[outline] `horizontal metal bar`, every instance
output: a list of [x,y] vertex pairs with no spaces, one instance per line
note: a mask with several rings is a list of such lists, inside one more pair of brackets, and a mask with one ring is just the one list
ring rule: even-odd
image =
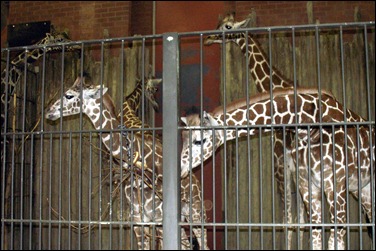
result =
[[200,31],[179,33],[180,38],[181,37],[191,36],[195,35],[197,36],[205,34],[206,35],[223,34],[240,33],[249,31],[256,32],[282,31],[286,31],[294,29],[297,30],[323,28],[349,27],[372,26],[376,25],[374,21],[370,21],[368,22],[359,22],[339,23],[317,24],[300,25],[280,26],[268,26],[262,27],[242,28],[226,31],[212,30]]

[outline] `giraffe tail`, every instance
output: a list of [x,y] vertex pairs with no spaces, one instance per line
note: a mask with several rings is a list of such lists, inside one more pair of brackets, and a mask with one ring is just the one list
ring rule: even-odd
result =
[[200,247],[196,237],[194,237],[196,236],[192,237],[192,250],[200,250]]
[[[371,239],[373,239],[373,231],[372,226],[367,226],[368,234]],[[371,223],[371,221],[367,214],[365,215],[366,217],[366,221],[367,223]]]

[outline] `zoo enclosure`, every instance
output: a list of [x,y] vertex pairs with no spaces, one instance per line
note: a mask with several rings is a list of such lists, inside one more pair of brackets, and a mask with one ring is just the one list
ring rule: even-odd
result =
[[[100,131],[94,130],[83,116],[77,121],[63,119],[57,124],[51,125],[43,120],[44,108],[56,94],[60,96],[85,69],[89,69],[96,82],[109,87],[118,109],[136,77],[148,76],[149,48],[153,42],[162,47],[163,57],[156,59],[162,67],[155,75],[163,76],[162,125],[146,129],[158,134],[163,133],[164,191],[164,232],[164,247],[179,248],[179,225],[188,226],[192,235],[192,225],[179,221],[179,176],[180,132],[186,128],[180,127],[178,123],[182,108],[179,97],[185,95],[179,90],[190,81],[184,78],[181,65],[184,45],[190,41],[198,44],[199,50],[198,71],[200,111],[205,110],[205,66],[206,48],[203,44],[204,37],[219,31],[172,33],[160,35],[74,42],[61,45],[62,52],[50,57],[46,52],[38,62],[39,72],[30,72],[27,66],[22,68],[23,74],[13,102],[6,105],[6,126],[2,133],[2,140],[7,142],[1,150],[6,154],[2,162],[2,249],[87,248],[135,248],[131,227],[136,223],[124,219],[127,209],[121,192],[116,207],[110,193],[115,188],[110,177],[108,184],[102,187],[101,180],[116,167],[109,157],[102,152],[103,148],[97,138]],[[258,35],[269,55],[269,61],[301,86],[314,86],[332,91],[337,98],[357,113],[366,118],[370,127],[375,127],[374,86],[374,23],[361,23],[257,28],[244,30],[250,33]],[[234,166],[226,160],[220,172],[216,162],[210,165],[214,175],[221,172],[223,189],[218,192],[214,182],[210,192],[202,196],[213,201],[213,219],[199,225],[210,230],[212,240],[210,244],[211,248],[282,248],[287,234],[278,230],[287,228],[278,212],[281,208],[279,194],[275,194],[274,179],[270,155],[265,153],[270,149],[270,136],[254,140],[248,148],[261,150],[244,151],[255,156],[255,163],[242,162],[240,152],[230,148],[240,148],[244,141],[225,147],[223,156],[231,156]],[[243,58],[233,45],[223,45],[221,50],[216,48],[222,59],[221,76],[217,84],[221,87],[221,104],[256,93]],[[366,248],[370,246],[365,227],[371,225],[363,222],[358,202],[354,202],[349,211],[358,213],[349,215],[347,242],[350,248]],[[32,45],[27,47],[2,49],[2,57],[6,58],[4,68],[8,67],[12,52],[35,49]],[[153,114],[143,100],[141,116],[144,121],[152,124]],[[77,55],[65,52],[66,46],[80,44],[84,49]],[[199,175],[203,186],[215,177],[208,177],[202,165]],[[100,218],[108,202],[110,206],[109,219]],[[97,226],[89,235],[80,226]],[[222,211],[216,212],[216,200],[222,201]],[[98,198],[90,197],[98,184]],[[137,50],[128,50],[127,43],[132,43]],[[215,221],[219,214],[224,214],[221,222]],[[302,243],[297,234],[294,239],[298,245]],[[296,224],[302,227],[312,227],[312,224]],[[353,39],[349,45],[343,43],[349,38]],[[161,227],[161,222],[154,222],[154,227]],[[267,204],[264,198],[271,198],[271,203]],[[258,169],[256,173],[251,173],[250,168]],[[109,170],[103,172],[104,166],[109,166]],[[325,217],[330,228],[329,218]],[[6,88],[1,91],[7,95]],[[99,65],[94,59],[99,58]],[[354,78],[358,84],[354,86]],[[373,193],[373,209],[375,198]],[[218,240],[223,235],[223,241]]]

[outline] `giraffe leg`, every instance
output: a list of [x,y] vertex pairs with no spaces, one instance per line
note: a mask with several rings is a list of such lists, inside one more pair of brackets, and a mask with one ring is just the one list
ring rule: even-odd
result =
[[[306,208],[308,216],[313,224],[319,224],[322,222],[321,211],[322,203],[321,192],[319,188],[314,185],[310,187],[308,185],[308,181],[302,177],[305,170],[300,170],[300,179],[299,190],[302,196],[302,199]],[[321,227],[313,227],[312,232],[311,240],[312,244],[312,249],[319,250],[323,249],[322,244],[322,231]]]
[[[207,231],[204,227],[203,231],[200,226],[194,226],[192,230],[198,243],[200,249],[209,250],[210,250],[207,243]],[[199,201],[195,200],[195,197],[193,197],[194,203],[193,201],[192,208],[192,222],[197,223],[202,223],[201,210],[201,204]],[[182,215],[187,215],[184,217],[187,222],[189,222],[190,217],[189,216],[189,206],[187,205],[183,207],[182,208]],[[206,215],[205,210],[203,211],[204,217],[203,215],[204,219],[206,219]],[[202,243],[202,236],[204,240],[204,243]]]
[[[326,194],[327,201],[329,205],[329,210],[331,217],[331,222],[334,223],[336,219],[339,224],[346,223],[346,185],[341,183],[339,179],[337,179],[337,188],[334,192],[331,182],[325,182],[328,186],[325,186]],[[330,231],[330,235],[328,243],[328,249],[332,250],[336,249],[343,250],[345,249],[345,242],[344,237],[346,233],[346,227],[337,227],[336,230],[332,227]],[[336,191],[336,200],[335,201],[334,195]]]
[[[292,209],[291,204],[292,206],[292,201],[291,203],[292,198],[291,193],[292,193],[291,186],[291,172],[288,168],[286,171],[286,196],[285,200],[287,213],[287,222],[290,226],[292,222],[293,223]],[[292,227],[288,227],[287,232],[288,230],[288,247],[287,245],[289,251],[290,250],[292,249],[292,236],[293,232]],[[283,193],[281,197],[285,197]]]
[[148,234],[148,227],[144,227],[144,231],[143,231],[141,226],[134,226],[134,228],[133,229],[136,237],[138,248],[138,250],[150,250],[150,238]]
[[[201,188],[199,180],[197,179],[195,175],[192,175],[192,182],[191,186],[189,178],[183,179],[181,183],[182,191],[182,200],[183,202],[181,208],[182,221],[190,222],[191,219],[195,223],[202,223],[206,222],[206,209],[201,207],[202,203],[201,192]],[[203,229],[199,226],[194,226],[192,230],[194,233],[195,237],[200,249],[209,250],[207,242],[207,231],[205,228]]]
[[[194,227],[193,230],[194,233],[200,248],[201,249],[203,248],[205,250],[210,250],[210,249],[207,244],[207,231],[204,227],[203,231],[202,231],[201,227]],[[204,243],[202,243],[202,234],[204,237]],[[203,232],[203,234],[201,233]]]
[[[296,203],[299,210],[298,215],[298,223],[300,224],[304,224],[305,222],[305,215],[306,213],[303,201],[297,185],[296,182],[297,181],[296,176],[296,170],[291,169],[292,167],[290,169],[291,171],[291,177],[292,177],[290,182],[291,182],[295,185],[298,194]],[[303,244],[304,228],[298,228],[299,236],[298,249],[303,249]],[[290,186],[292,186],[292,184],[290,183]],[[290,247],[291,249],[291,245],[290,243]],[[292,192],[289,193],[292,194]]]
[[[371,222],[373,218],[372,211],[372,201],[371,186],[371,182],[369,182],[366,186],[362,188],[361,195],[361,201],[364,212],[368,218],[368,221]],[[372,232],[372,227],[368,227],[368,233],[371,238],[372,238],[372,234],[375,234],[373,233]]]
[[[305,222],[305,216],[306,212],[305,209],[304,204],[300,195],[301,194],[299,194],[297,203],[299,207],[299,222],[300,224],[304,224]],[[298,249],[302,250],[303,248],[303,244],[304,228],[300,228],[299,234],[300,236],[300,240]]]
[[[283,134],[280,132],[276,132],[275,135],[274,153],[275,167],[275,175],[278,189],[281,196],[282,203],[283,207],[282,211],[283,217],[283,222],[289,224],[293,223],[292,209],[291,206],[292,193],[291,186],[292,184],[291,175],[296,173],[295,163],[294,162],[291,155],[291,144],[292,146],[291,134],[287,137],[284,145]],[[292,249],[292,238],[293,230],[290,226],[287,230],[287,249],[290,250]],[[285,180],[285,171],[286,173],[286,183]],[[296,178],[292,181],[295,183]],[[285,187],[286,189],[286,197],[285,194]],[[286,144],[289,147],[285,147]],[[295,175],[292,176],[296,177]]]
[[181,231],[181,249],[184,250],[191,250],[192,248],[191,249],[191,244],[187,236],[185,229],[182,226]]

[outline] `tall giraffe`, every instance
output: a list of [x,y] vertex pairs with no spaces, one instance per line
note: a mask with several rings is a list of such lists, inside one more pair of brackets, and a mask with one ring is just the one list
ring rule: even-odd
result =
[[[221,35],[211,35],[205,38],[204,44],[209,45],[216,43],[222,44],[222,40],[225,39],[225,42],[232,42],[238,45],[242,52],[248,59],[248,66],[257,89],[261,93],[283,89],[287,90],[294,88],[294,83],[282,75],[273,67],[271,68],[267,58],[261,47],[257,41],[249,35],[242,33],[226,34],[224,39]],[[274,172],[276,179],[278,190],[281,195],[283,205],[286,198],[286,213],[283,206],[283,221],[289,224],[293,223],[292,208],[292,197],[291,182],[296,182],[296,168],[293,161],[292,151],[294,148],[294,139],[288,131],[284,141],[283,133],[280,131],[274,131]],[[251,19],[248,18],[239,22],[235,22],[235,13],[231,12],[225,16],[219,18],[217,29],[222,31],[235,30],[241,28],[246,28]],[[299,223],[305,223],[304,213],[304,205],[298,201],[300,207],[299,214]],[[289,227],[288,232],[288,240],[287,247],[291,250],[292,242],[292,231]],[[300,233],[300,240],[304,239],[302,230]],[[285,187],[286,189],[286,197],[285,194]]]
[[[192,173],[192,181],[188,175],[181,179],[181,199],[182,203],[182,214],[188,222],[191,214],[193,222],[202,223],[201,211],[203,213],[204,221],[206,220],[206,212],[201,210],[201,185],[196,176]],[[142,87],[143,80],[139,79],[133,92],[126,97],[126,102],[123,103],[123,111],[117,115],[119,120],[122,113],[123,113],[124,123],[127,128],[149,128],[148,124],[142,122],[136,115],[136,111],[140,105],[140,98],[143,92]],[[145,90],[145,95],[152,105],[155,110],[158,110],[158,105],[153,94],[157,91],[157,86],[163,81],[160,79],[156,79],[150,78],[144,81],[146,82]],[[202,241],[201,237],[202,237],[201,229],[197,228],[193,228],[194,233],[199,246],[203,247]],[[162,156],[162,152],[158,152],[158,149],[162,149],[162,140],[157,135],[155,144],[159,145],[156,149],[158,155]],[[161,182],[155,188],[160,196],[163,192]],[[207,234],[205,229],[204,231],[204,248],[209,249],[207,245]],[[149,162],[152,163],[152,155],[147,155],[143,158],[149,158]],[[149,134],[151,138],[153,136],[147,129],[144,133]],[[160,174],[158,178],[162,181],[162,174]],[[190,212],[189,205],[192,205],[192,212]],[[190,245],[186,243],[182,244],[186,246]],[[193,199],[189,199],[191,195]],[[181,232],[185,232],[183,228]],[[160,232],[161,236],[162,232]]]
[[[57,100],[46,112],[46,119],[55,120],[63,116],[68,116],[79,113],[82,105],[82,112],[86,114],[90,119],[95,128],[105,130],[101,135],[101,139],[103,143],[115,159],[120,159],[121,154],[123,157],[121,161],[124,168],[133,172],[135,179],[133,183],[129,180],[126,180],[124,189],[125,195],[131,207],[130,214],[135,222],[149,222],[154,219],[158,222],[162,221],[163,217],[162,212],[162,154],[162,144],[160,139],[155,137],[150,133],[136,131],[133,133],[127,133],[111,132],[111,130],[117,129],[122,127],[116,114],[113,102],[110,96],[107,92],[107,87],[101,90],[100,86],[94,86],[91,82],[78,77],[72,87],[64,93],[63,100]],[[201,200],[200,185],[196,177],[192,176],[192,189],[190,189],[190,182],[189,178],[185,179],[181,181],[182,187],[181,193],[182,205],[182,217],[189,221],[191,216],[194,222],[201,222],[201,213],[206,219],[205,210],[201,210]],[[144,227],[146,235],[143,243],[142,240],[142,226],[135,225],[134,231],[138,240],[138,249],[150,249],[150,240],[148,227]],[[125,118],[125,125],[138,125],[132,121],[138,119],[133,112],[134,117],[128,117],[131,112],[128,102],[123,103]],[[202,233],[200,228],[194,228],[193,230],[201,247],[207,249],[206,229],[204,231],[204,247],[201,243],[201,239]],[[182,230],[182,248],[186,249],[190,247],[185,231]],[[82,88],[82,101],[80,98],[80,91]],[[141,198],[140,190],[143,190],[143,198]],[[156,229],[161,234],[162,229]],[[103,102],[103,106],[101,108],[101,98]],[[62,104],[63,110],[59,110]],[[144,180],[139,180],[141,176]],[[143,155],[140,159],[141,152]]]
[[[375,127],[356,123],[366,121],[350,110],[344,110],[342,105],[330,93],[323,91],[320,96],[317,89],[307,88],[298,88],[294,90],[278,90],[273,93],[272,98],[270,93],[263,93],[250,97],[248,107],[245,99],[235,101],[227,105],[225,115],[223,107],[218,107],[211,113],[204,112],[202,120],[197,114],[181,118],[188,127],[207,126],[211,126],[210,129],[199,130],[192,128],[188,131],[183,131],[183,142],[181,167],[183,173],[189,171],[190,166],[194,167],[199,166],[201,162],[211,157],[214,151],[226,141],[247,136],[247,132],[253,136],[260,128],[253,125],[276,125],[297,123],[302,126],[296,131],[293,127],[286,126],[286,130],[298,136],[298,142],[297,147],[291,150],[293,154],[298,153],[298,162],[294,159],[296,165],[299,170],[299,182],[298,186],[308,213],[311,217],[312,223],[317,224],[322,223],[321,213],[321,188],[322,184],[328,205],[332,223],[346,224],[346,189],[357,199],[360,193],[362,207],[368,219],[372,223],[372,183],[375,173],[371,173],[371,168],[375,163]],[[344,237],[346,233],[345,227],[336,227],[337,240],[335,237],[335,229],[331,227],[328,245],[328,249],[334,249],[337,244],[338,249],[345,249]],[[312,233],[312,245],[314,249],[322,249],[322,230],[313,226]],[[312,123],[324,122],[323,130]],[[232,129],[226,129],[226,138],[223,132],[223,126],[227,126]],[[347,122],[347,131],[342,122]],[[320,129],[322,133],[322,142],[320,138]],[[262,128],[263,132],[271,130]],[[323,154],[319,151],[321,146]],[[219,130],[213,130],[217,126]]]
[[[25,63],[30,64],[38,60],[45,53],[53,51],[62,50],[62,45],[55,45],[57,46],[38,47],[31,50],[26,49],[20,53],[12,60],[9,63],[3,70],[1,74],[1,104],[1,128],[2,132],[6,132],[5,118],[6,112],[9,108],[9,103],[10,103],[16,89],[20,82],[22,76],[22,72],[21,70]],[[70,38],[66,32],[57,32],[52,25],[51,28],[51,33],[46,33],[46,36],[34,44],[34,46],[49,45],[60,43],[64,43],[71,42]],[[71,51],[76,50],[81,48],[77,45],[70,45],[65,47],[65,51]],[[3,150],[3,136],[1,139],[1,149]],[[1,158],[3,161],[3,152],[2,150]]]

